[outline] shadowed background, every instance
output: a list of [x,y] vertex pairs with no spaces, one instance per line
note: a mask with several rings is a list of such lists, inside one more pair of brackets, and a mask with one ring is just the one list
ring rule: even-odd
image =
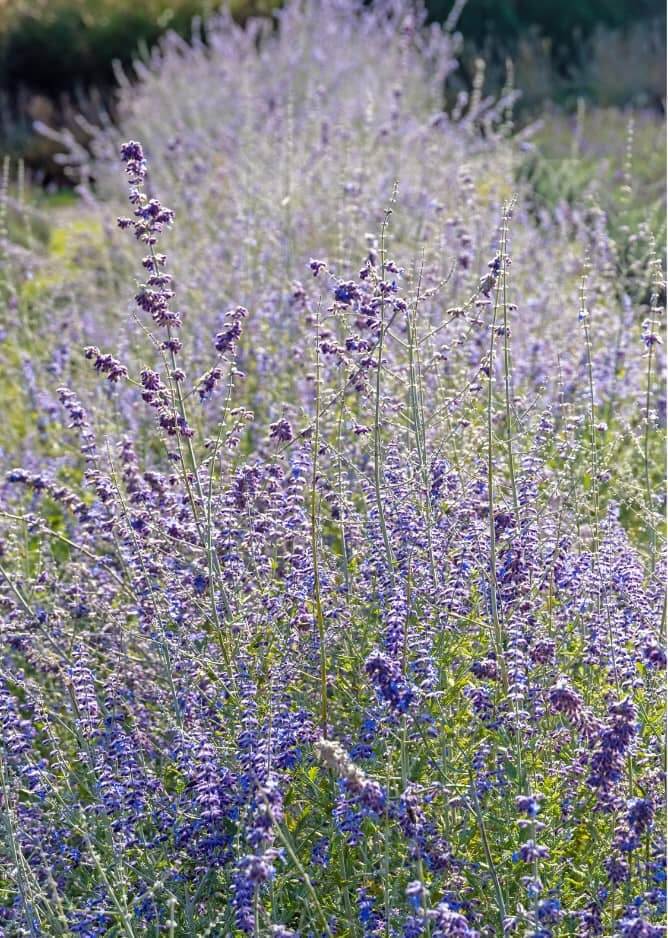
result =
[[[637,107],[662,113],[665,99],[665,6],[657,0],[473,0],[455,5],[458,16],[452,17],[452,0],[430,0],[426,7],[432,20],[451,23],[461,37],[460,69],[449,79],[445,94],[453,100],[458,91],[471,87],[480,57],[486,62],[484,92],[496,92],[505,84],[508,58],[513,62],[515,86],[523,92],[515,115],[527,122],[548,102],[566,112],[574,112],[579,99],[599,107]],[[171,29],[188,38],[220,4],[212,0],[6,0],[0,6],[0,141],[4,152],[23,159],[29,172],[41,182],[63,182],[62,174],[53,160],[54,144],[34,132],[35,120],[54,126],[67,126],[81,136],[80,114],[95,124],[114,107],[115,71],[119,64],[132,73],[132,60],[145,58],[164,32]],[[231,0],[230,9],[237,20],[270,13],[277,0]]]

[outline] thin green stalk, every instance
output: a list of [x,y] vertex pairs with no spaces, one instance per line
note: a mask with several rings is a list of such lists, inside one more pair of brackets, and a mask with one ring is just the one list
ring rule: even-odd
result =
[[301,876],[314,904],[314,906],[321,918],[325,933],[329,938],[333,938],[330,927],[310,877],[301,863],[287,835],[280,824],[276,824],[274,828],[290,859]]
[[344,399],[342,395],[341,404],[339,410],[337,428],[337,484],[339,500],[339,509],[340,513],[339,522],[344,575],[347,594],[350,590],[350,574],[346,530],[345,524],[346,520],[343,484],[342,459],[342,437],[344,405]]
[[321,726],[323,738],[327,739],[328,727],[327,670],[325,625],[322,607],[318,544],[317,471],[320,440],[320,312],[318,308],[316,323],[315,368],[315,422],[313,438],[311,494],[311,540],[313,569],[315,617],[319,640],[320,660],[320,682]]
[[498,587],[496,570],[497,566],[495,521],[494,512],[494,494],[495,488],[494,469],[493,394],[496,326],[498,306],[495,302],[493,310],[491,325],[488,367],[487,412],[487,473],[489,512],[490,564],[490,602],[496,654],[500,664],[503,689],[507,691],[508,681],[504,650],[504,640],[498,605],[497,592]]
[[[597,567],[599,588],[597,600],[599,614],[604,604],[607,623],[608,639],[615,682],[618,694],[621,694],[621,687],[617,665],[612,623],[606,591],[602,590],[604,578],[600,560],[600,504],[598,448],[596,435],[597,431],[595,423],[596,411],[590,324],[590,315],[586,303],[586,278],[590,263],[586,258],[583,268],[580,291],[580,319],[584,334],[587,370],[589,399],[590,453],[591,484],[593,497],[594,531],[593,546],[594,559]],[[600,597],[603,591],[603,604]]]
[[[207,556],[210,571],[215,571],[221,596],[228,620],[232,614],[226,591],[219,560],[213,545],[210,506],[204,524],[201,519],[194,493],[191,486],[180,434],[177,430],[176,441],[182,478],[201,545]],[[173,407],[178,413],[185,427],[189,426],[184,394],[180,382],[174,375],[178,368],[175,352],[170,343],[169,354],[169,363],[163,349],[162,354]],[[225,642],[221,637],[220,644],[232,681],[234,681],[233,660],[233,644],[232,631],[228,621],[227,627],[223,629],[212,585],[212,577],[210,572],[209,581],[209,595],[213,620],[219,635],[225,634]],[[207,504],[198,470],[198,466],[191,437],[186,436],[186,445],[191,471],[195,482],[202,512]],[[157,271],[159,266],[153,245],[150,245],[150,253],[153,263],[153,270]],[[171,328],[168,324],[167,331],[168,341],[173,337]]]
[[94,848],[90,837],[86,830],[83,835],[94,863],[102,880],[107,888],[110,898],[120,917],[123,930],[128,938],[136,938],[135,932],[132,926],[132,922],[127,907],[127,903],[124,896],[122,902],[119,898]]
[[17,844],[12,818],[8,786],[6,777],[4,757],[0,756],[0,773],[2,780],[3,801],[4,801],[3,813],[7,830],[7,837],[16,873],[18,887],[31,935],[39,936],[42,932],[38,917],[34,909],[33,904],[28,894],[28,886],[25,879],[24,859]]
[[[510,334],[508,321],[507,276],[508,259],[507,254],[507,240],[512,207],[504,209],[501,236],[501,269],[500,282],[502,291],[504,354],[504,382],[506,443],[509,475],[518,532],[521,528],[521,520],[512,445],[511,396],[511,377]],[[496,301],[498,304],[499,288],[497,285]]]
[[429,479],[429,471],[427,462],[423,388],[420,364],[420,345],[417,335],[417,314],[420,297],[422,270],[418,282],[414,311],[407,311],[407,333],[409,360],[409,398],[416,445],[424,493],[427,536],[427,545],[432,583],[435,589],[437,584],[436,567],[433,548],[431,501]]
[[657,534],[655,525],[653,521],[654,508],[649,466],[650,419],[652,382],[652,368],[654,353],[656,320],[652,317],[659,311],[658,306],[660,279],[660,264],[654,256],[653,263],[655,270],[655,275],[650,302],[650,309],[649,330],[645,338],[647,349],[647,371],[646,382],[644,439],[643,443],[644,463],[644,475],[647,505],[650,524],[650,536],[651,572],[653,572],[656,564],[657,540]]
[[470,776],[470,791],[473,799],[474,811],[477,821],[485,855],[491,877],[493,882],[501,928],[501,934],[505,933],[506,908],[500,883],[495,864],[492,857],[481,808],[473,778]]
[[390,938],[391,893],[390,888],[391,881],[390,870],[390,829],[389,806],[391,771],[391,761],[388,757],[386,764],[386,800],[384,814],[383,848],[383,880],[385,915],[385,938]]
[[[386,330],[385,319],[385,301],[383,292],[381,296],[380,311],[380,328],[377,346],[377,360],[375,398],[374,429],[374,484],[378,517],[386,554],[390,579],[394,584],[394,559],[386,524],[382,493],[382,474],[380,417],[384,339]],[[384,282],[386,257],[385,256],[385,234],[392,208],[386,210],[381,230],[380,258],[381,262],[381,283]]]
[[[222,436],[227,415],[232,398],[233,382],[230,374],[228,385],[228,392],[224,405],[218,433],[211,456],[206,503],[207,559],[209,578],[209,596],[212,609],[216,610],[216,603],[214,589],[214,557],[217,561],[213,542],[212,510],[214,469],[222,441]],[[231,649],[227,648],[226,640],[229,636],[229,632],[224,634],[220,627],[219,617],[215,617],[215,621],[218,628],[219,643],[229,671],[234,681],[231,657]],[[229,615],[229,606],[223,591],[223,598]]]

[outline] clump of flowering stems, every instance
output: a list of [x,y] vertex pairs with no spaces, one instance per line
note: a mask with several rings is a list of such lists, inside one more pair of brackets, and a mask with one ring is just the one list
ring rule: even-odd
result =
[[[180,314],[167,308],[173,297],[171,276],[165,272],[165,255],[155,253],[159,233],[173,222],[173,211],[163,207],[157,199],[149,199],[143,190],[146,171],[146,164],[141,144],[131,141],[122,146],[121,153],[130,182],[129,202],[135,207],[133,219],[119,218],[118,222],[120,229],[133,228],[136,239],[146,245],[150,251],[141,264],[150,273],[146,283],[141,285],[135,300],[140,310],[150,313],[155,324],[164,330],[165,338],[162,342],[150,335],[163,354],[168,393],[157,373],[145,369],[141,374],[144,401],[157,409],[159,426],[176,441],[183,480],[203,550],[207,552],[212,614],[219,634],[222,630],[213,584],[216,578],[220,581],[220,566],[211,541],[211,519],[205,515],[210,505],[205,496],[192,443],[194,432],[189,424],[182,384],[186,376],[176,358],[183,345],[177,334],[182,324]],[[220,355],[233,352],[241,331],[238,316],[224,332],[216,336],[215,346]],[[222,368],[209,370],[203,379],[208,393],[213,389],[215,379],[222,378]],[[113,381],[119,370],[117,365],[107,376]],[[226,599],[223,585],[219,582],[222,600]]]
[[[531,213],[529,192],[509,175],[520,141],[512,136],[510,83],[499,101],[485,97],[482,66],[471,98],[444,112],[442,85],[456,65],[456,37],[401,3],[323,3],[287,3],[274,31],[257,22],[242,31],[226,15],[207,24],[207,43],[169,38],[121,91],[120,124],[95,133],[88,188],[60,255],[8,251],[2,293],[15,298],[0,353],[15,390],[0,488],[0,702],[3,850],[0,856],[0,930],[13,935],[403,936],[657,936],[664,918],[663,533],[657,521],[665,412],[662,272],[647,225],[617,244],[596,204],[558,207],[552,215]],[[146,254],[138,285],[137,240]]]

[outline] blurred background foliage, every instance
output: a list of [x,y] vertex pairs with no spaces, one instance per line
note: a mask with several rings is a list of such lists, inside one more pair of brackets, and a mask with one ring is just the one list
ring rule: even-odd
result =
[[[533,58],[555,71],[555,79],[572,81],[577,71],[590,93],[618,97],[620,92],[601,84],[602,71],[614,86],[623,78],[622,98],[642,94],[664,96],[663,61],[665,5],[657,0],[467,0],[456,25],[465,38],[469,51],[484,52],[486,60],[493,65],[510,55],[521,60]],[[141,45],[151,46],[167,27],[187,36],[194,16],[205,16],[221,4],[218,0],[0,0],[0,80],[5,88],[24,86],[50,95],[82,86],[101,85],[112,80],[111,64],[114,59],[128,63]],[[230,9],[238,20],[269,12],[278,0],[231,0]],[[426,0],[430,18],[444,23],[451,13],[454,0]],[[604,105],[620,102],[604,99]]]
[[[113,80],[112,63],[116,59],[127,65],[141,48],[152,46],[167,29],[172,29],[185,36],[189,35],[194,17],[205,17],[221,4],[215,0],[4,0],[0,0],[0,79],[5,88],[23,86],[48,95],[87,86],[101,86]],[[228,6],[237,19],[268,12],[276,5],[275,0],[233,0]]]
[[[565,150],[569,156],[578,102],[605,109],[608,142],[623,155],[626,118],[612,112],[631,107],[662,114],[665,107],[665,7],[660,0],[467,0],[426,0],[430,19],[446,23],[455,5],[459,12],[455,28],[461,35],[461,66],[447,90],[451,104],[459,92],[471,88],[480,58],[485,60],[484,93],[498,93],[506,81],[508,59],[512,60],[515,86],[523,93],[516,110],[516,121],[526,124],[549,107],[551,131],[541,137],[550,159],[563,165]],[[81,137],[84,119],[96,123],[102,114],[113,113],[115,61],[127,69],[136,58],[145,56],[168,28],[188,38],[195,22],[220,6],[220,0],[0,0],[0,150],[24,160],[29,176],[39,182],[60,184],[65,181],[53,158],[57,145],[34,131],[35,122],[69,129]],[[522,172],[533,174],[540,192],[549,194],[553,186],[577,188],[599,155],[580,152],[579,174],[568,171],[563,179],[530,156]],[[270,13],[279,0],[231,0],[229,6],[236,20]],[[664,144],[651,136],[651,165],[663,175]],[[656,185],[657,172],[651,171],[652,185]]]

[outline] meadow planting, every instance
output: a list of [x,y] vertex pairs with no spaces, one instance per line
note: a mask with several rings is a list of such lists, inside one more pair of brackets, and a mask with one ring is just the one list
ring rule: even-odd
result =
[[485,95],[482,63],[472,91],[444,109],[444,88],[457,67],[455,17],[441,28],[402,0],[364,6],[350,0],[290,0],[275,19],[237,26],[224,14],[207,24],[207,42],[168,35],[131,81],[119,70],[118,121],[92,128],[87,149],[65,134],[62,159],[78,173],[78,199],[49,230],[5,188],[0,239],[2,467],[0,486],[0,773],[2,808],[0,936],[336,938],[660,937],[665,917],[664,782],[664,309],[663,232],[633,201],[634,163],[642,163],[630,120],[625,157],[609,184],[620,191],[615,229],[596,197],[539,203],[517,168],[531,147],[531,133],[514,128],[512,68],[501,96]]

